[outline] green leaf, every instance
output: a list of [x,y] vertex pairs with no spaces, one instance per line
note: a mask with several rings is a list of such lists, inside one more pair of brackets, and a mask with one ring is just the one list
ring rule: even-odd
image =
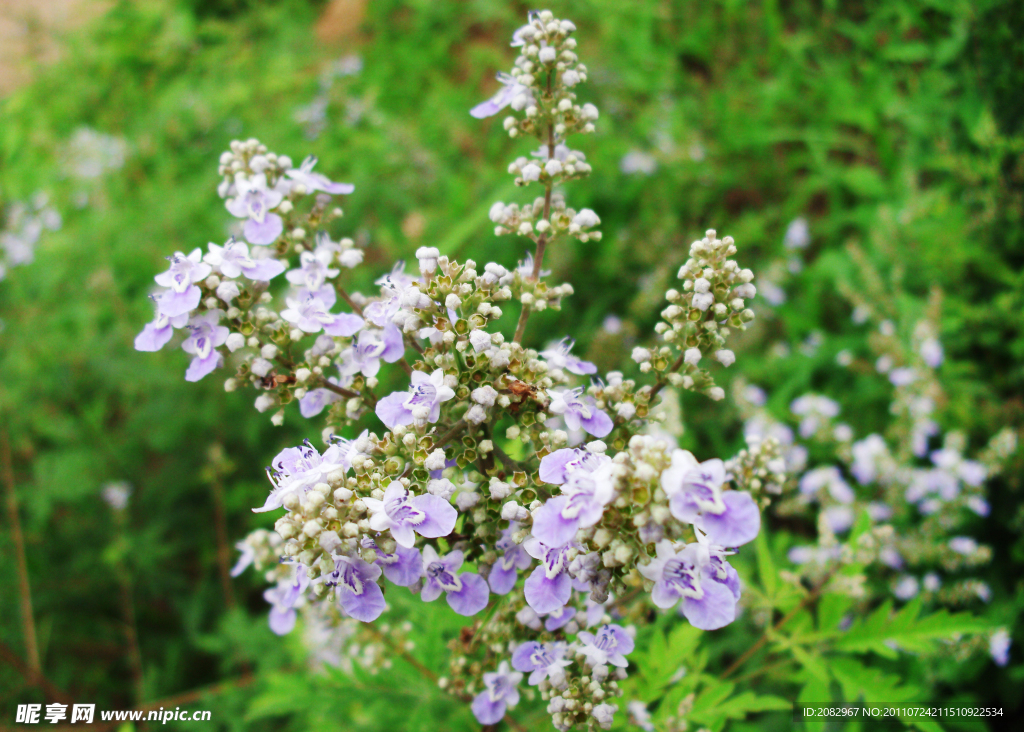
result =
[[936,641],[962,634],[986,632],[990,627],[989,623],[966,612],[952,614],[943,609],[924,617],[918,618],[922,605],[919,599],[915,599],[896,614],[892,615],[892,601],[887,602],[867,617],[857,621],[834,645],[837,650],[853,652],[874,652],[889,658],[897,657],[897,650],[921,653],[932,649]]

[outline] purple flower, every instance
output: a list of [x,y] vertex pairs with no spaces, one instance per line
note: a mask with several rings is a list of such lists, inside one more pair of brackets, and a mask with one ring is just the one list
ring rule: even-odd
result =
[[498,667],[497,672],[485,673],[483,679],[485,690],[476,696],[473,701],[471,707],[473,713],[479,723],[485,725],[497,724],[505,716],[506,708],[516,706],[520,697],[517,687],[522,678],[522,673],[510,672],[508,661],[502,661]]
[[444,371],[439,369],[429,375],[420,371],[414,371],[411,376],[411,386],[409,391],[392,393],[378,402],[375,409],[376,414],[389,429],[393,429],[397,426],[411,424],[415,421],[422,420],[432,423],[436,422],[440,415],[440,404],[455,397],[455,391],[444,384]]
[[608,461],[592,472],[580,468],[568,473],[566,482],[561,487],[562,495],[551,498],[543,505],[534,511],[532,533],[539,541],[550,547],[564,546],[573,540],[578,529],[593,526],[601,519],[605,506],[613,500],[615,493],[610,473],[612,462]]
[[169,342],[173,335],[173,330],[185,326],[188,321],[188,313],[171,318],[158,311],[153,321],[145,326],[142,332],[137,335],[134,342],[135,350],[146,352],[153,352],[158,351]]
[[560,342],[551,346],[540,354],[552,368],[567,370],[578,375],[588,375],[597,373],[597,367],[593,363],[584,361],[570,354],[575,342],[571,338],[567,337]]
[[422,553],[424,584],[421,593],[422,600],[430,603],[446,592],[448,605],[459,615],[472,616],[487,606],[489,591],[486,581],[477,574],[473,573],[456,574],[463,563],[463,552],[455,550],[440,558],[433,547],[425,546]]
[[923,341],[920,346],[919,352],[926,365],[933,369],[938,368],[942,363],[944,356],[943,348],[940,342],[936,338],[932,337]]
[[382,614],[386,606],[382,591],[376,581],[382,573],[380,566],[372,565],[356,557],[341,556],[335,558],[335,570],[321,578],[330,587],[335,587],[339,602],[348,615],[363,622],[371,622]]
[[570,600],[573,584],[568,571],[568,561],[567,556],[570,546],[552,547],[546,546],[536,538],[532,537],[524,542],[523,546],[532,557],[541,561],[541,565],[534,570],[526,581],[524,589],[527,602],[537,614],[542,615],[561,609]]
[[993,633],[990,639],[990,654],[996,664],[1001,667],[1006,666],[1009,662],[1009,651],[1012,641],[1006,629],[1002,628]]
[[577,634],[577,639],[584,644],[578,651],[586,656],[589,664],[593,667],[608,664],[623,668],[629,665],[624,655],[631,653],[634,648],[633,638],[622,628],[616,625],[607,624],[600,627],[595,634],[584,630]]
[[496,542],[495,549],[504,554],[494,564],[491,569],[488,578],[491,591],[498,595],[506,595],[514,586],[517,580],[519,570],[527,569],[532,563],[532,559],[521,544],[517,545],[512,540],[512,536],[519,528],[519,523],[512,521],[507,529],[502,530],[500,539]]
[[651,599],[657,607],[670,608],[682,599],[682,612],[692,625],[703,630],[715,630],[731,623],[735,618],[735,608],[741,593],[738,575],[725,559],[726,553],[721,547],[710,543],[701,533],[697,532],[699,542],[680,547],[665,539],[657,545],[657,557],[647,565],[639,568],[641,575],[655,582]]
[[[319,388],[307,391],[306,395],[299,400],[300,413],[303,418],[310,419],[318,415],[329,405],[340,400],[342,396],[326,388]],[[333,385],[344,387],[350,384],[353,379],[349,376],[342,376],[341,378],[331,377],[327,381]]]
[[760,529],[760,512],[750,493],[735,491],[722,491],[721,487],[726,478],[725,467],[721,460],[714,459],[698,464],[691,454],[682,450],[677,450],[673,452],[671,465],[661,476],[662,486],[671,501],[669,505],[673,516],[681,521],[692,523],[706,531],[712,540],[724,546],[738,546],[753,541]]
[[575,619],[576,614],[576,610],[567,605],[548,614],[544,622],[544,626],[547,631],[553,632],[565,626],[571,621]]
[[[305,288],[318,296],[327,279],[334,279],[341,271],[330,267],[333,257],[333,253],[326,249],[319,249],[315,252],[304,251],[300,256],[300,267],[286,272],[286,279],[298,288]],[[333,306],[334,298],[332,287],[332,298],[328,307]]]
[[322,330],[332,336],[350,337],[361,329],[364,323],[363,319],[354,314],[344,313],[336,315],[328,312],[328,308],[319,297],[308,297],[303,300],[287,298],[286,303],[289,307],[281,312],[281,317],[285,320],[294,324],[298,329],[307,333],[316,333]]
[[841,503],[848,504],[855,500],[855,495],[850,487],[843,478],[838,468],[834,466],[823,466],[807,472],[801,477],[799,485],[800,491],[804,496],[815,496],[823,487],[827,487],[828,491],[833,498]]
[[396,547],[395,553],[389,554],[380,549],[374,541],[365,535],[362,540],[363,547],[372,549],[377,553],[377,558],[374,563],[381,567],[385,577],[395,585],[407,587],[416,583],[423,576],[423,564],[420,552],[414,548]]
[[551,678],[553,687],[560,687],[564,679],[564,668],[571,665],[572,661],[564,658],[567,650],[567,644],[562,642],[541,643],[534,641],[521,644],[514,652],[512,658],[512,664],[515,669],[524,673],[529,672],[528,685],[535,686],[547,678]]
[[548,411],[553,414],[562,416],[570,430],[583,430],[596,437],[601,438],[610,433],[614,425],[610,417],[603,411],[597,408],[593,397],[584,395],[580,398],[583,393],[583,386],[572,390],[548,391],[551,401],[548,407]]
[[369,377],[374,376],[378,373],[381,360],[392,364],[403,357],[405,349],[402,333],[394,324],[387,324],[383,330],[363,329],[359,334],[357,342],[340,354],[340,371],[347,376],[359,373]]
[[268,281],[285,271],[285,264],[275,258],[254,259],[249,256],[248,245],[232,238],[222,247],[210,242],[209,252],[204,258],[205,262],[217,268],[226,278],[237,278],[241,273],[251,280]]
[[481,119],[495,115],[511,104],[518,97],[525,97],[521,106],[519,101],[513,108],[523,109],[527,106],[526,102],[532,99],[528,87],[516,82],[512,76],[500,72],[496,78],[503,86],[492,98],[473,107],[469,112],[474,118]]
[[302,495],[316,484],[325,481],[330,474],[337,470],[347,471],[351,465],[351,456],[355,453],[350,442],[340,440],[328,447],[322,456],[307,440],[302,446],[283,449],[275,458],[267,472],[273,488],[263,507],[254,509],[253,512],[264,512],[280,508],[288,495],[294,493]]
[[293,629],[296,622],[296,613],[295,606],[299,601],[309,584],[309,580],[304,568],[296,565],[295,573],[292,579],[279,582],[277,586],[267,589],[264,593],[264,599],[272,605],[269,617],[269,624],[272,631],[278,635],[286,635]]
[[200,289],[195,283],[202,281],[211,273],[211,266],[202,262],[201,250],[197,248],[187,256],[179,251],[167,259],[172,263],[167,271],[155,276],[156,283],[170,289],[158,296],[158,311],[170,319],[188,313],[198,307],[202,294]]
[[215,349],[225,343],[231,330],[218,324],[223,313],[219,310],[211,310],[203,314],[193,317],[188,326],[191,331],[190,335],[182,344],[183,350],[194,356],[186,372],[186,380],[191,382],[198,381],[221,365],[224,357]]
[[555,451],[543,457],[540,462],[539,475],[542,481],[552,484],[560,484],[565,483],[569,474],[575,470],[591,472],[603,464],[609,462],[610,458],[603,454],[590,452],[579,448],[564,448]]
[[247,179],[242,177],[235,182],[237,196],[226,201],[226,208],[234,217],[247,219],[243,229],[244,236],[251,245],[267,245],[273,243],[283,231],[283,221],[280,216],[269,212],[281,203],[283,197],[282,193],[268,187],[265,173],[257,173]]
[[415,533],[428,538],[434,538],[446,536],[453,530],[459,514],[453,506],[442,498],[429,494],[414,496],[400,482],[393,482],[386,490],[382,500],[366,497],[362,499],[367,506],[371,515],[369,521],[371,529],[379,532],[390,530],[399,546],[410,548],[415,545]]
[[299,168],[287,171],[286,175],[297,183],[304,185],[310,191],[322,191],[331,195],[344,194],[351,194],[354,190],[354,185],[346,183],[336,183],[331,181],[325,175],[311,171],[317,162],[317,158],[309,155],[302,163]]

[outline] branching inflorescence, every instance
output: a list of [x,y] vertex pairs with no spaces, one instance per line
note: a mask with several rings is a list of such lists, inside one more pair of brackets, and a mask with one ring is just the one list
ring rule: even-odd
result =
[[[495,203],[489,214],[498,234],[530,239],[534,252],[516,266],[453,260],[430,246],[416,250],[417,272],[410,275],[401,261],[376,281],[380,290],[368,295],[343,287],[344,272],[362,264],[362,252],[349,238],[333,242],[323,227],[341,214],[333,199],[354,189],[316,172],[314,157],[298,165],[254,140],[234,143],[221,158],[219,194],[241,225],[237,238],[171,257],[169,270],[157,277],[156,317],[135,340],[138,350],[159,350],[180,332],[192,382],[230,364],[226,390],[254,389],[256,408],[280,424],[291,401],[308,420],[326,412],[322,451],[308,440],[277,455],[267,471],[273,488],[258,512],[284,510],[272,533],[260,531],[247,538],[236,574],[252,563],[268,572],[271,629],[287,634],[304,606],[317,626],[375,620],[385,612],[387,584],[408,588],[429,603],[442,598],[460,616],[486,615],[467,642],[458,640],[446,689],[468,701],[481,724],[495,723],[518,703],[521,680],[540,689],[556,728],[610,726],[636,631],[611,622],[612,603],[644,596],[661,609],[677,607],[695,627],[712,631],[734,620],[741,585],[728,557],[756,537],[771,483],[750,477],[767,473],[762,464],[743,465],[733,490],[728,465],[716,457],[702,462],[646,432],[663,388],[699,391],[717,400],[725,394],[702,363],[733,364],[727,338],[752,320],[753,274],[735,263],[736,244],[712,231],[692,245],[656,331],[661,344],[631,354],[649,380],[644,386],[616,371],[598,378],[596,366],[573,355],[569,338],[538,352],[524,345],[530,313],[558,307],[573,286],[547,282],[544,251],[569,239],[600,240],[598,214],[570,207],[559,189],[592,173],[583,153],[569,147],[570,138],[594,131],[598,108],[577,102],[575,91],[588,77],[575,52],[574,25],[544,10],[513,35],[520,54],[497,95],[471,110],[479,119],[512,109],[503,126],[512,138],[536,138],[541,147],[508,166],[518,185],[543,189],[531,204]],[[408,388],[386,395],[376,392],[384,363],[404,369]],[[514,333],[505,335],[494,324],[516,302],[520,313]],[[783,482],[777,459],[770,463],[776,484]]]

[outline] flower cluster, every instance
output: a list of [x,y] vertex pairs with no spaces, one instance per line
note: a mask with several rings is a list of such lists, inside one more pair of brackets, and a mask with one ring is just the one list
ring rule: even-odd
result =
[[[591,173],[583,154],[568,147],[569,135],[592,132],[599,113],[592,104],[577,105],[575,91],[588,75],[574,53],[573,23],[535,12],[512,40],[522,51],[498,96],[471,111],[478,118],[512,107],[504,129],[540,140],[542,150],[509,166],[518,185],[541,184],[544,195],[527,205],[496,203],[490,211],[498,233],[527,237],[535,251],[517,266],[453,260],[432,246],[417,249],[415,272],[399,261],[367,294],[347,285],[348,272],[362,264],[363,252],[348,239],[332,241],[323,226],[341,215],[331,198],[353,190],[316,172],[312,156],[298,166],[254,140],[234,143],[221,158],[219,193],[238,228],[228,243],[173,254],[168,271],[157,276],[156,317],[135,339],[138,350],[159,350],[182,330],[182,347],[192,358],[185,378],[194,381],[230,364],[225,389],[253,388],[256,408],[280,424],[291,402],[306,420],[325,414],[321,450],[311,441],[282,450],[267,469],[271,490],[255,512],[280,512],[272,533],[259,531],[244,542],[237,574],[250,563],[267,572],[271,630],[287,634],[303,612],[316,637],[359,635],[353,623],[375,621],[386,612],[390,594],[406,587],[426,603],[442,599],[458,615],[473,617],[490,608],[478,645],[461,641],[447,687],[468,702],[480,723],[494,724],[516,705],[524,673],[547,701],[554,726],[610,725],[634,641],[630,629],[611,623],[611,599],[631,595],[665,610],[674,608],[699,630],[718,630],[735,620],[742,582],[728,559],[757,536],[770,487],[784,482],[778,443],[730,459],[699,460],[656,435],[652,411],[677,390],[697,391],[719,400],[724,393],[700,362],[705,355],[728,367],[736,359],[725,340],[752,320],[753,275],[735,262],[736,244],[711,232],[692,246],[656,332],[664,345],[633,353],[653,382],[642,386],[619,371],[599,375],[569,337],[535,350],[523,339],[531,312],[558,307],[571,285],[550,286],[542,267],[545,249],[567,239],[598,240],[600,219],[593,211],[571,209],[553,188]],[[515,333],[505,334],[496,326],[505,309],[519,306]],[[377,389],[397,376],[403,388],[379,396]]]
[[40,191],[28,203],[16,202],[9,205],[5,211],[0,230],[0,282],[5,278],[8,270],[14,267],[31,263],[34,259],[35,247],[44,230],[57,230],[62,226],[62,220],[60,214],[50,206],[48,196]]
[[[935,414],[944,397],[938,371],[943,361],[943,348],[936,335],[940,303],[934,297],[926,315],[903,330],[860,297],[852,293],[857,323],[865,326],[874,321],[869,340],[874,353],[862,365],[886,378],[892,390],[892,426],[885,435],[874,433],[858,437],[851,426],[841,421],[841,404],[824,395],[808,392],[789,404],[797,429],[773,418],[764,407],[768,395],[753,385],[739,391],[741,408],[746,416],[745,433],[751,453],[773,443],[779,466],[793,476],[775,510],[783,516],[813,516],[818,530],[818,543],[791,547],[788,558],[800,568],[795,576],[822,578],[840,564],[867,563],[867,572],[848,585],[847,591],[866,601],[875,589],[904,601],[919,596],[954,606],[991,597],[986,584],[964,573],[990,560],[992,550],[961,532],[971,517],[989,515],[984,484],[1001,471],[1016,448],[1016,434],[1007,429],[997,434],[975,459],[968,458],[965,435],[955,430],[942,435]],[[845,540],[862,516],[872,538],[852,544]],[[839,364],[853,367],[854,355],[842,351]],[[809,465],[811,455],[831,455],[833,460]]]

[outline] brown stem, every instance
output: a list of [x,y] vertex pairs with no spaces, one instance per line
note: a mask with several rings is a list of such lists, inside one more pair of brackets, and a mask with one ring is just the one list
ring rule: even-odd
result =
[[[226,523],[226,514],[223,487],[219,476],[215,474],[211,482],[211,488],[214,499],[214,517],[217,548],[217,559],[224,600],[226,608],[230,609],[234,607],[235,603],[230,572],[230,548]],[[216,465],[212,468],[216,471]]]
[[24,539],[20,521],[10,445],[7,429],[4,427],[0,429],[0,459],[2,463],[3,481],[5,485],[6,505],[15,550],[18,578],[18,588],[27,663],[32,674],[41,678],[41,667],[36,634]]
[[762,635],[760,639],[743,654],[731,665],[725,671],[720,678],[724,680],[737,670],[769,641],[770,637],[790,621],[802,610],[812,603],[820,596],[821,592],[838,570],[840,565],[836,564],[825,576],[811,592],[795,607]]
[[322,379],[320,387],[345,397],[348,398],[364,398],[371,407],[375,406],[377,402],[376,398],[369,390],[363,395],[336,385],[326,379]]
[[[534,264],[531,279],[535,281],[539,279],[541,270],[542,262],[548,238],[546,230],[538,236],[534,260]],[[530,308],[524,304],[522,308],[513,341],[521,344],[530,312]],[[546,186],[543,214],[543,220],[549,220],[550,214],[550,208],[553,184],[549,181]],[[553,159],[555,154],[554,129],[553,124],[548,124],[548,148],[549,160]]]
[[[131,578],[130,570],[122,559],[118,564],[117,571],[120,588],[120,598],[125,626],[124,628],[125,640],[128,647],[128,660],[132,675],[136,704],[141,704],[145,698],[144,675],[141,652],[138,640],[138,629],[133,597],[133,584]],[[118,532],[124,537],[125,531],[125,513],[118,511],[116,515]]]
[[450,429],[433,444],[433,450],[444,445],[456,436],[467,427],[467,423],[462,418],[452,425]]
[[0,641],[0,659],[4,660],[23,676],[28,684],[35,686],[42,690],[47,699],[64,704],[71,704],[70,697],[55,686],[38,671],[33,671],[26,662],[22,659],[11,649]]

